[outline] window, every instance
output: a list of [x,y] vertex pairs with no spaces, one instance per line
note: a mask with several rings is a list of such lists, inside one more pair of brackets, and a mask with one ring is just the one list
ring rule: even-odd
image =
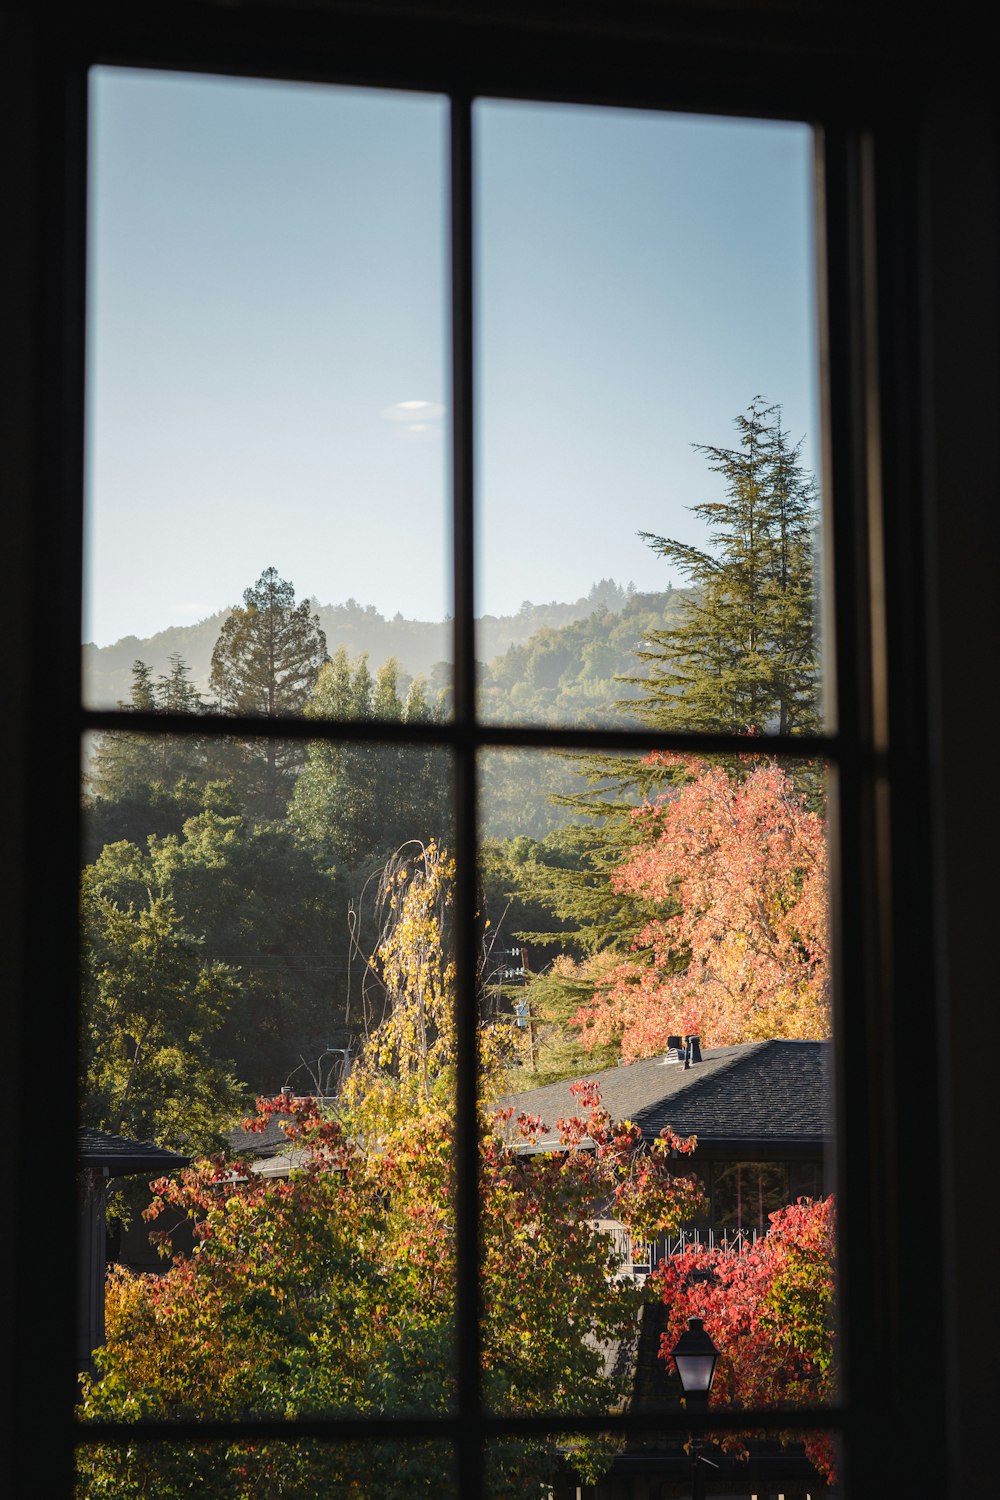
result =
[[[362,21],[343,25],[298,18],[284,29],[268,14],[260,30],[197,15],[183,41],[149,30],[86,35],[16,80],[15,98],[40,87],[55,140],[45,141],[44,214],[31,215],[14,247],[24,271],[36,265],[48,293],[30,331],[43,334],[39,383],[29,379],[11,409],[25,414],[37,448],[16,447],[15,472],[34,474],[32,499],[46,497],[45,535],[36,534],[37,514],[25,505],[27,578],[45,577],[46,546],[60,547],[53,583],[57,604],[39,623],[34,677],[25,686],[29,729],[18,746],[35,764],[15,764],[25,795],[15,813],[38,812],[38,829],[18,843],[30,899],[14,913],[21,988],[27,992],[29,968],[51,1006],[73,989],[76,957],[50,935],[73,928],[76,867],[68,837],[76,799],[74,728],[108,729],[111,721],[91,712],[79,719],[74,665],[79,555],[82,69],[94,61],[209,67],[225,62],[239,72],[275,70],[275,38],[282,38],[280,70],[349,81],[458,89],[453,121],[455,453],[457,516],[455,718],[450,737],[458,770],[458,859],[471,870],[475,752],[488,738],[475,724],[469,626],[471,453],[469,92],[572,96],[582,101],[796,113],[807,90],[772,52],[750,83],[726,55],[689,46],[683,80],[656,76],[632,37],[612,37],[609,56],[594,55],[584,30],[545,36],[527,57],[523,35],[501,29],[497,45],[485,53],[471,41],[460,70],[434,61],[441,23],[400,22],[398,67]],[[862,398],[875,390],[869,337],[874,323],[864,276],[870,163],[839,119],[834,80],[820,72],[808,116],[824,121],[830,456],[837,520],[839,723],[836,738],[821,747],[839,767],[843,972],[842,1180],[846,1217],[847,1404],[843,1415],[853,1489],[905,1462],[905,1441],[928,1415],[942,1423],[938,1385],[915,1392],[904,1367],[917,1342],[904,1313],[919,1282],[917,1258],[899,1243],[895,1187],[912,1185],[914,1174],[898,1138],[916,1116],[901,1099],[903,1070],[914,1051],[895,1029],[877,936],[892,929],[881,899],[887,872],[902,897],[919,894],[899,870],[900,821],[886,825],[885,772],[895,767],[884,741],[884,687],[868,609],[871,545],[865,460],[879,434],[905,447],[902,413],[918,404],[901,373],[883,377],[881,418]],[[14,1376],[24,1415],[45,1404],[53,1438],[44,1452],[18,1449],[18,1474],[53,1493],[68,1492],[72,1388],[71,1290],[65,1273],[71,1240],[73,1038],[69,1021],[55,1031],[26,1003],[12,1032],[19,1069],[52,1087],[40,1122],[17,1122],[20,1157],[38,1129],[53,1141],[45,1181],[19,1163],[18,1211],[37,1224],[50,1214],[52,1251],[20,1265],[18,1288],[29,1310],[10,1314],[22,1354]],[[465,1335],[460,1345],[468,1406],[446,1436],[459,1438],[465,1458],[464,1483],[472,1491],[484,1436],[500,1429],[477,1418],[470,1260],[464,1277]],[[895,560],[890,559],[889,638],[897,715],[908,729],[920,718],[920,689],[912,687],[897,639],[908,610]],[[888,255],[907,264],[894,234],[906,215],[894,217],[881,199],[880,327],[891,356],[900,355],[903,319],[892,307]],[[880,1363],[865,1346],[866,1329],[891,1362],[896,1400],[887,1426],[898,1452],[886,1459],[871,1413],[878,1409]],[[553,731],[524,731],[496,742],[544,746],[567,742]],[[461,1175],[465,1223],[471,1231],[474,1163],[466,1157]],[[914,790],[921,778],[903,763],[895,796]],[[471,1112],[473,1079],[466,1072],[458,1108]],[[886,506],[898,542],[897,494],[890,492]],[[16,31],[17,57],[34,56],[22,30]],[[741,42],[737,21],[722,30],[726,43]],[[922,995],[917,1015],[932,1016],[932,997]],[[947,449],[947,415],[942,415],[938,443]],[[458,955],[468,983],[473,955]],[[36,670],[47,660],[51,673],[44,686]],[[930,1118],[941,1119],[936,1095],[930,1095]],[[611,79],[613,60],[632,62]]]

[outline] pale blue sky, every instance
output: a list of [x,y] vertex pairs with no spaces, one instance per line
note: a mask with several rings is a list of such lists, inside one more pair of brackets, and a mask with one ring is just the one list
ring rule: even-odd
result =
[[[268,564],[324,604],[354,598],[385,613],[437,619],[449,608],[446,103],[424,96],[100,69],[92,73],[90,344],[88,392],[88,553],[84,637],[101,644],[195,620],[232,603]],[[523,600],[575,599],[601,576],[661,589],[672,574],[635,536],[639,529],[699,539],[686,506],[719,492],[691,443],[731,441],[733,417],[758,393],[783,406],[786,426],[816,468],[816,369],[809,130],[802,126],[484,101],[476,106],[479,612],[514,613]]]

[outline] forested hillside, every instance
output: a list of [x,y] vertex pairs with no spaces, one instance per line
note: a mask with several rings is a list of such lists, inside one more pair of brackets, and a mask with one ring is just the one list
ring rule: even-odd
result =
[[[671,594],[638,595],[608,579],[595,583],[586,596],[569,603],[523,604],[515,616],[482,615],[477,624],[477,654],[483,665],[484,705],[491,716],[504,722],[554,710],[560,714],[592,713],[603,695],[605,706],[622,692],[610,683],[616,673],[633,671],[635,647],[645,631],[662,627],[670,610]],[[416,676],[425,676],[435,688],[445,687],[451,646],[448,622],[390,618],[352,599],[338,605],[319,605],[314,598],[310,604],[325,634],[330,654],[342,645],[352,658],[366,652],[373,670],[391,657],[396,661],[405,687]],[[133,662],[141,659],[155,676],[168,674],[175,655],[185,660],[193,686],[210,699],[211,655],[229,611],[225,609],[194,625],[170,627],[145,640],[131,635],[104,647],[83,645],[84,692],[89,706],[111,708],[130,697]]]

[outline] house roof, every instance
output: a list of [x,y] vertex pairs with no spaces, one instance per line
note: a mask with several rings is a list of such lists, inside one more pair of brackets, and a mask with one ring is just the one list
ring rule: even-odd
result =
[[83,1167],[102,1171],[105,1176],[141,1175],[146,1172],[167,1171],[189,1164],[190,1157],[160,1147],[153,1144],[90,1128],[80,1128],[78,1135],[78,1160]]
[[[657,1057],[601,1071],[589,1076],[600,1088],[602,1101],[615,1120],[633,1120],[650,1141],[668,1124],[679,1136],[697,1135],[700,1150],[717,1154],[725,1152],[753,1159],[749,1154],[819,1154],[831,1135],[830,1047],[825,1041],[774,1041],[702,1049],[702,1061],[685,1068],[683,1062]],[[541,1116],[547,1127],[580,1111],[567,1080],[505,1097],[500,1103],[522,1113]],[[559,1141],[554,1127],[528,1150],[552,1149]]]
[[292,1122],[294,1116],[284,1113],[272,1115],[264,1129],[260,1131],[250,1131],[241,1127],[235,1128],[226,1132],[226,1140],[231,1150],[239,1154],[248,1153],[260,1159],[269,1158],[288,1151],[289,1147],[288,1137],[283,1128],[282,1124]]

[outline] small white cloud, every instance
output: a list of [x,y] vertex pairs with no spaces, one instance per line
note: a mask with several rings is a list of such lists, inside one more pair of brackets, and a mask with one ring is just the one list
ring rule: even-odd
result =
[[438,423],[444,414],[445,408],[442,404],[425,400],[406,400],[382,409],[381,416],[386,420],[402,425],[403,430],[417,433],[426,432]]

